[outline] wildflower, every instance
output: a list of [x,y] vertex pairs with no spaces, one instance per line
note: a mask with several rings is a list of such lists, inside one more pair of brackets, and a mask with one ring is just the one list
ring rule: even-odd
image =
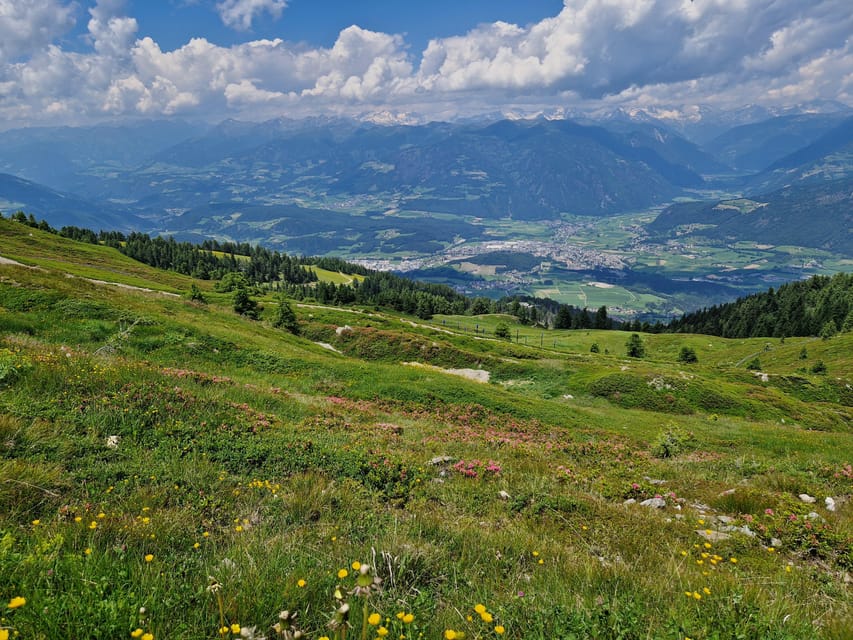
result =
[[493,621],[493,617],[491,613],[487,612],[484,612],[480,614],[480,616],[483,622],[490,623]]
[[457,634],[457,632],[451,629],[447,629],[444,634],[444,638],[447,640],[455,640],[459,637]]
[[383,626],[380,626],[377,630],[377,634],[379,637],[383,637],[387,636],[389,632],[387,628]]
[[414,616],[412,613],[408,613],[403,616],[402,621],[407,624],[411,624],[414,620]]
[[339,579],[343,579],[347,577],[348,573],[347,569],[342,568],[337,572],[337,576]]
[[707,595],[711,595],[711,592],[709,588],[708,587],[704,587],[706,588],[703,588],[703,592]]
[[0,629],[0,640],[8,640],[9,636],[9,631],[6,629]]
[[202,533],[202,536],[205,538],[209,537],[209,535],[210,535],[208,531],[206,531]]
[[544,559],[539,558],[541,559],[538,560],[538,564],[542,565],[543,563],[544,565]]
[[501,625],[496,625],[494,629],[495,633],[499,635],[503,635],[505,632],[505,627]]
[[32,525],[34,526],[38,526],[40,524],[40,520],[38,519],[36,519],[32,521]]
[[232,623],[234,624],[231,624],[230,629],[232,633],[236,634],[240,633],[241,629],[240,625],[236,623]]
[[732,564],[736,564],[738,562],[737,558],[731,556],[730,561]]
[[702,599],[702,597],[700,593],[694,591],[692,594],[692,597],[697,601]]
[[98,525],[96,521],[91,521],[88,527],[88,528],[92,530],[96,529]]
[[219,634],[224,636],[228,634],[229,632],[229,627],[227,626],[223,626],[219,628]]
[[683,556],[687,556],[688,554],[688,552],[684,550],[683,550],[679,553]]
[[195,542],[193,546],[194,549],[198,549],[201,546],[199,542]]
[[789,573],[793,570],[792,569],[791,565],[786,565],[786,567],[785,569],[787,573]]
[[151,633],[145,633],[144,635],[143,633],[141,640],[154,640],[154,635]]
[[686,597],[692,597],[692,592],[688,591],[686,591],[684,592]]
[[374,626],[378,625],[381,619],[381,617],[378,613],[374,613],[369,616],[368,618],[368,622],[369,624]]
[[89,555],[91,555],[92,551],[92,549],[91,548],[87,548],[84,550],[84,554],[88,556]]
[[769,553],[773,553],[775,552],[775,548],[773,547],[768,547],[768,549],[767,549]]
[[706,549],[709,549],[713,546],[709,543],[707,542],[703,544]]
[[144,557],[145,562],[148,563],[152,562],[154,558],[154,555],[152,554],[146,554]]
[[396,614],[396,618],[402,620],[402,619],[405,615],[405,613],[401,611]]
[[299,579],[297,582],[297,586],[300,588],[304,588],[306,585],[307,584],[305,580],[303,579]]
[[75,516],[74,520],[76,523],[80,523],[82,521],[82,517],[80,516]]
[[96,515],[98,519],[102,519],[106,518],[106,514],[104,512],[100,512]]
[[136,638],[140,637],[143,633],[143,630],[139,628],[136,629],[130,633],[131,638]]
[[481,615],[486,612],[486,607],[482,604],[479,604],[475,605],[474,610],[475,612]]
[[238,532],[242,532],[244,529],[242,525],[236,525],[235,527],[235,531]]
[[540,555],[539,551],[533,551],[532,554],[534,557],[538,557]]
[[353,561],[351,565],[352,569],[355,571],[359,571],[361,567],[361,563],[358,561]]
[[7,606],[10,609],[15,609],[20,607],[26,604],[26,598],[19,596],[12,598],[9,602]]

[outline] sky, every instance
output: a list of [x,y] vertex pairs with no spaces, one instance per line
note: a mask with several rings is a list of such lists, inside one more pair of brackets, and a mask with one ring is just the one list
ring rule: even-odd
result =
[[607,109],[645,109],[665,118],[698,114],[698,104],[731,110],[749,104],[783,108],[817,100],[834,100],[853,106],[853,12],[847,0],[421,0],[0,0],[0,124],[4,127],[170,117],[209,121],[231,118],[254,121],[283,116],[379,114],[404,121],[409,113],[432,119],[451,119],[485,113],[586,112]]

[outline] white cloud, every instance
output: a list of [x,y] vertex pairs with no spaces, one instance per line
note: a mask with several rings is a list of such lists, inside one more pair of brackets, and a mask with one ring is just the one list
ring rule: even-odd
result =
[[[295,115],[326,111],[417,110],[440,117],[473,111],[602,105],[688,107],[704,101],[729,106],[748,102],[790,104],[821,98],[851,102],[853,67],[853,19],[846,0],[645,0],[565,0],[562,11],[527,27],[501,22],[481,25],[465,34],[432,40],[422,53],[410,53],[402,36],[371,31],[354,25],[341,31],[332,47],[313,47],[279,40],[253,40],[225,48],[197,36],[174,50],[165,50],[151,37],[139,37],[137,20],[127,15],[124,0],[98,0],[88,11],[88,50],[71,52],[61,44],[79,8],[66,0],[0,0],[0,118],[11,124],[127,115],[186,114],[205,117],[264,117],[285,111]],[[279,15],[286,2],[230,0],[216,6],[236,24],[249,24],[264,11]]]
[[76,5],[56,0],[0,0],[0,64],[20,58],[24,58],[41,49],[74,26]]
[[215,5],[224,24],[235,29],[245,31],[250,30],[255,17],[267,12],[275,19],[279,19],[287,4],[286,0],[224,0]]

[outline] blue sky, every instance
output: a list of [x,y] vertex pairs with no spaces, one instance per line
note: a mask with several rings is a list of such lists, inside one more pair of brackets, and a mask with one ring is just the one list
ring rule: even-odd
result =
[[[150,35],[165,48],[173,49],[181,46],[192,36],[202,36],[218,44],[229,46],[253,38],[277,38],[324,47],[332,46],[341,30],[354,24],[373,31],[404,34],[412,52],[422,52],[430,39],[455,35],[466,32],[480,24],[501,21],[525,25],[559,13],[563,5],[562,0],[434,0],[428,3],[408,0],[290,0],[280,18],[276,19],[267,13],[254,20],[250,32],[228,28],[217,14],[214,1],[188,3],[175,0],[136,0],[128,3],[128,12],[138,20],[140,35]],[[85,23],[81,23],[79,32],[85,32]]]
[[221,0],[0,0],[0,123],[6,127],[62,123],[74,124],[128,118],[179,117],[212,121],[228,118],[259,120],[281,116],[350,115],[391,122],[451,119],[479,113],[558,116],[614,110],[645,111],[663,119],[700,119],[707,109],[733,109],[752,104],[775,108],[829,100],[853,105],[853,15],[847,0]]

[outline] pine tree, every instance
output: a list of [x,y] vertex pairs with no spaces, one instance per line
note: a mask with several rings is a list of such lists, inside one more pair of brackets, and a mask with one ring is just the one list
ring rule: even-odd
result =
[[300,329],[295,313],[287,300],[283,296],[278,299],[279,305],[273,320],[273,326],[283,329],[295,335],[299,335]]
[[626,343],[627,355],[634,358],[640,358],[644,357],[646,352],[645,347],[641,338],[636,332],[631,335]]

